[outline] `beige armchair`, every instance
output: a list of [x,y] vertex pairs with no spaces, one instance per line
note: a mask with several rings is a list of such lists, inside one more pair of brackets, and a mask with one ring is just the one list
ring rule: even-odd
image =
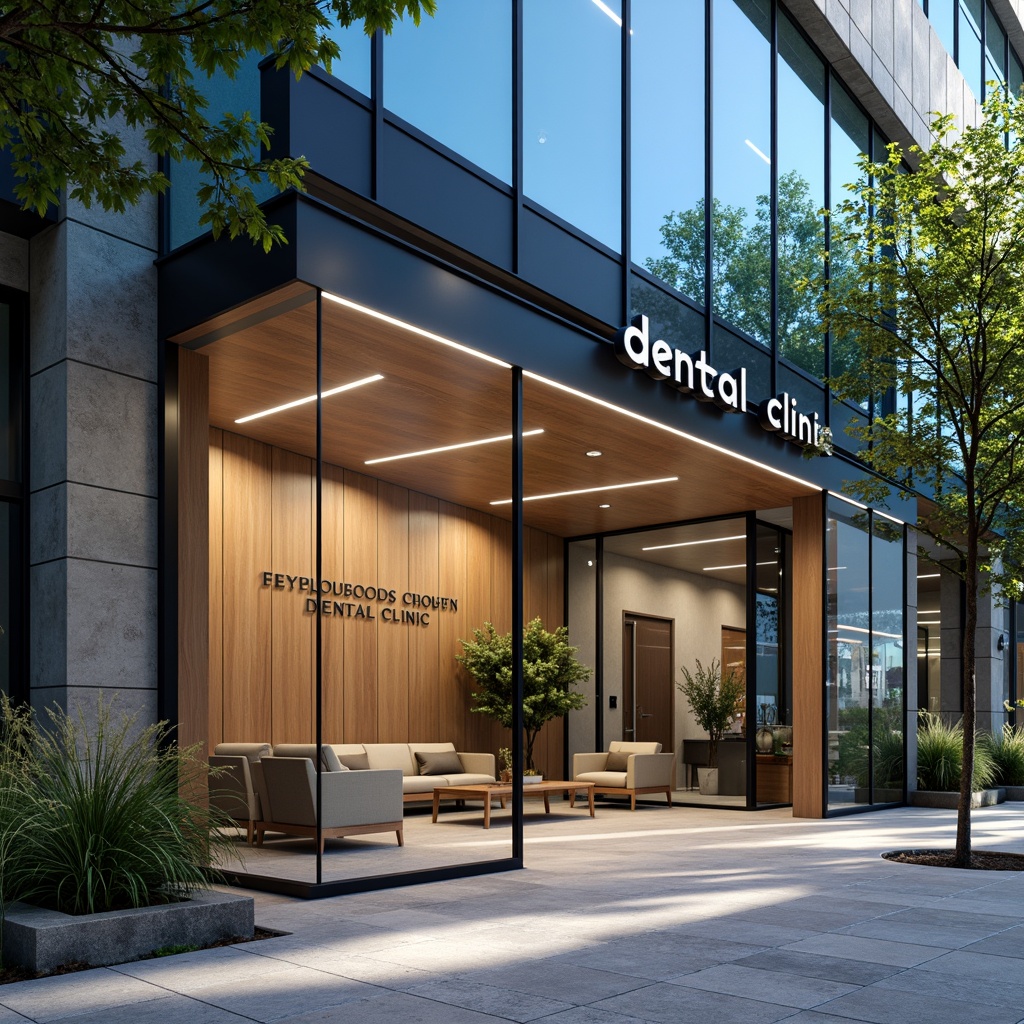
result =
[[[321,854],[325,839],[380,832],[395,832],[399,846],[404,846],[402,786],[401,770],[325,770],[321,772]],[[275,756],[264,756],[254,767],[254,778],[261,797],[263,816],[255,825],[257,845],[261,845],[267,831],[315,838],[317,830],[316,803],[316,772],[310,757]]]
[[246,828],[247,842],[252,846],[254,823],[261,818],[260,799],[253,784],[251,766],[262,757],[271,753],[271,745],[267,743],[220,743],[215,748],[214,754],[209,756],[208,763],[212,770],[209,788],[209,803],[211,808],[219,811]]
[[[638,742],[612,741],[607,752],[575,754],[573,758],[573,781],[595,783],[594,794],[630,796],[631,811],[636,809],[637,794],[665,793],[670,808],[675,775],[675,754],[661,753],[661,744],[656,742]],[[570,792],[570,806],[574,806],[575,792]]]

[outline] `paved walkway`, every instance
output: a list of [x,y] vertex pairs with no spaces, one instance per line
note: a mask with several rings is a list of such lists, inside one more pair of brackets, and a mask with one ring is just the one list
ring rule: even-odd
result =
[[[740,813],[646,807],[636,813],[609,809],[598,816],[597,828],[580,835],[571,821],[527,820],[528,870],[314,902],[257,896],[257,923],[292,934],[249,944],[0,987],[0,1023],[66,1020],[81,1024],[214,1024],[249,1021],[457,1024],[544,1021],[548,1024],[627,1024],[638,1021],[732,1024],[875,1022],[879,1024],[1018,1024],[1024,1017],[1024,873],[974,872],[896,865],[878,858],[881,850],[952,845],[953,812],[904,809],[822,822],[796,821],[783,812]],[[1024,804],[975,811],[975,845],[1024,853]]]

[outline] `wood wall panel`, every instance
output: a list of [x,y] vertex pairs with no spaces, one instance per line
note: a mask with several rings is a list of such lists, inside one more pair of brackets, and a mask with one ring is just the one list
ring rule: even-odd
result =
[[824,691],[825,667],[823,663],[824,609],[824,508],[821,494],[808,498],[793,499],[793,817],[820,818],[824,816],[824,772],[823,755]]
[[[379,742],[400,742],[409,739],[410,718],[409,713],[409,638],[411,631],[430,627],[412,627],[382,618],[385,605],[375,604],[377,618],[377,734]],[[409,577],[409,494],[408,489],[382,482],[378,484],[377,530],[379,541],[377,552],[377,574],[370,578],[386,588],[396,581],[407,581]],[[400,614],[402,607],[401,597],[404,587],[396,593],[396,603],[390,607]]]
[[[323,679],[323,734],[327,742],[453,741],[460,750],[496,751],[510,742],[508,731],[470,710],[473,682],[454,658],[462,650],[459,641],[490,620],[503,633],[511,626],[511,526],[505,521],[359,474],[325,465],[322,494],[322,556],[324,580],[396,589],[395,605],[369,601],[375,619],[321,616]],[[261,587],[260,572],[315,575],[315,475],[310,460],[221,431],[210,431],[211,615],[210,678],[216,680],[223,660],[226,716],[212,740],[271,738],[273,742],[312,740],[314,728],[316,618],[305,610],[306,594]],[[548,586],[562,587],[561,540],[532,530],[526,553],[531,600],[550,628],[562,622],[563,593],[546,594]],[[457,599],[457,609],[430,609],[430,625],[390,624],[381,617],[382,609],[423,610],[402,601],[406,592]],[[561,722],[544,731],[536,747],[548,774],[561,774]],[[253,701],[241,681],[253,680]],[[330,600],[355,602],[333,593]]]
[[222,559],[223,545],[223,432],[215,428],[209,431],[209,494],[210,510],[208,520],[209,537],[208,630],[209,645],[208,658],[208,734],[206,738],[209,754],[223,735],[223,586],[224,580]]
[[[346,616],[341,623],[345,637],[343,684],[345,707],[345,725],[344,742],[377,742],[377,688],[379,684],[377,658],[377,631],[375,622]],[[344,524],[345,580],[354,584],[375,585],[378,576],[377,569],[378,554],[377,505],[378,481],[372,478],[346,470],[344,474],[345,497]],[[325,627],[339,625],[336,621],[323,623]]]
[[[426,743],[442,741],[440,722],[440,687],[439,636],[442,630],[441,623],[453,621],[453,617],[444,617],[435,628],[409,628],[409,716]],[[440,594],[438,554],[439,548],[439,519],[437,499],[409,491],[409,591],[415,593]],[[452,596],[460,597],[461,591],[453,591]]]
[[[314,675],[314,616],[305,612],[303,595],[290,589],[270,589],[271,620],[272,680],[290,680],[287,686],[273,686],[271,706],[271,743],[303,742],[311,738],[315,729],[313,694],[308,682]],[[313,463],[307,458],[274,447],[272,455],[271,500],[271,564],[275,571],[308,572],[315,561],[312,528],[315,480]]]
[[224,739],[230,741],[269,741],[271,733],[271,622],[269,593],[259,586],[259,573],[270,570],[272,562],[270,498],[272,463],[270,447],[226,431],[223,440],[224,508],[223,566],[224,582],[223,642],[224,656]]
[[[345,737],[344,663],[345,633],[339,622],[321,621],[322,678],[322,732],[326,742],[334,742],[327,737]],[[325,464],[322,476],[321,508],[324,526],[321,538],[322,576],[332,580],[346,580],[346,569],[344,551],[344,515],[345,501],[344,470]],[[310,684],[315,696],[316,679],[311,677]],[[309,572],[315,572],[315,550]],[[316,644],[314,627],[314,650]],[[311,734],[310,741],[316,738]]]

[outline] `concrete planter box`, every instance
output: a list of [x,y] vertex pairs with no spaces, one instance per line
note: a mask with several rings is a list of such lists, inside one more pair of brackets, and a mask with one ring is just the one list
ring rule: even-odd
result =
[[[951,809],[957,809],[959,801],[959,792],[949,792],[916,790],[908,794],[911,806]],[[1000,788],[975,791],[972,796],[971,808],[995,805],[1004,802],[1006,790]]]
[[9,905],[3,925],[3,963],[44,973],[68,962],[84,962],[96,967],[131,961],[166,946],[177,945],[204,946],[224,938],[251,938],[254,933],[254,901],[252,897],[203,890],[187,901],[158,906],[75,916],[19,903]]
[[1006,801],[1024,801],[1024,786],[1005,786]]

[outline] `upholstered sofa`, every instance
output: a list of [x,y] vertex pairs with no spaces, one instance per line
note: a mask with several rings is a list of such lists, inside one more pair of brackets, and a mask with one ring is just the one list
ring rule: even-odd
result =
[[233,819],[240,827],[245,827],[249,846],[253,843],[254,823],[261,818],[260,802],[252,778],[252,765],[262,757],[271,754],[272,750],[270,743],[221,743],[216,746],[214,754],[207,759],[212,770],[209,785],[209,797],[210,807]]
[[[661,744],[656,742],[611,741],[608,752],[576,753],[573,758],[573,781],[595,783],[594,793],[630,797],[631,810],[636,810],[636,797],[640,794],[665,793],[670,808],[672,803],[671,795],[675,776],[675,754],[661,753]],[[574,802],[575,794],[570,792],[570,807]]]
[[[320,819],[321,853],[326,839],[381,832],[395,832],[399,846],[404,845],[401,772],[391,769],[352,771],[341,765],[331,749],[325,745],[321,749],[321,814]],[[266,831],[314,838],[317,834],[316,795],[317,775],[313,760],[317,752],[314,744],[282,744],[250,767],[261,810],[261,818],[255,822],[256,844],[262,845]]]
[[432,800],[434,789],[443,786],[486,784],[496,782],[494,754],[457,752],[453,743],[413,743],[330,744],[331,749],[343,765],[351,769],[401,769],[403,800],[407,802]]

